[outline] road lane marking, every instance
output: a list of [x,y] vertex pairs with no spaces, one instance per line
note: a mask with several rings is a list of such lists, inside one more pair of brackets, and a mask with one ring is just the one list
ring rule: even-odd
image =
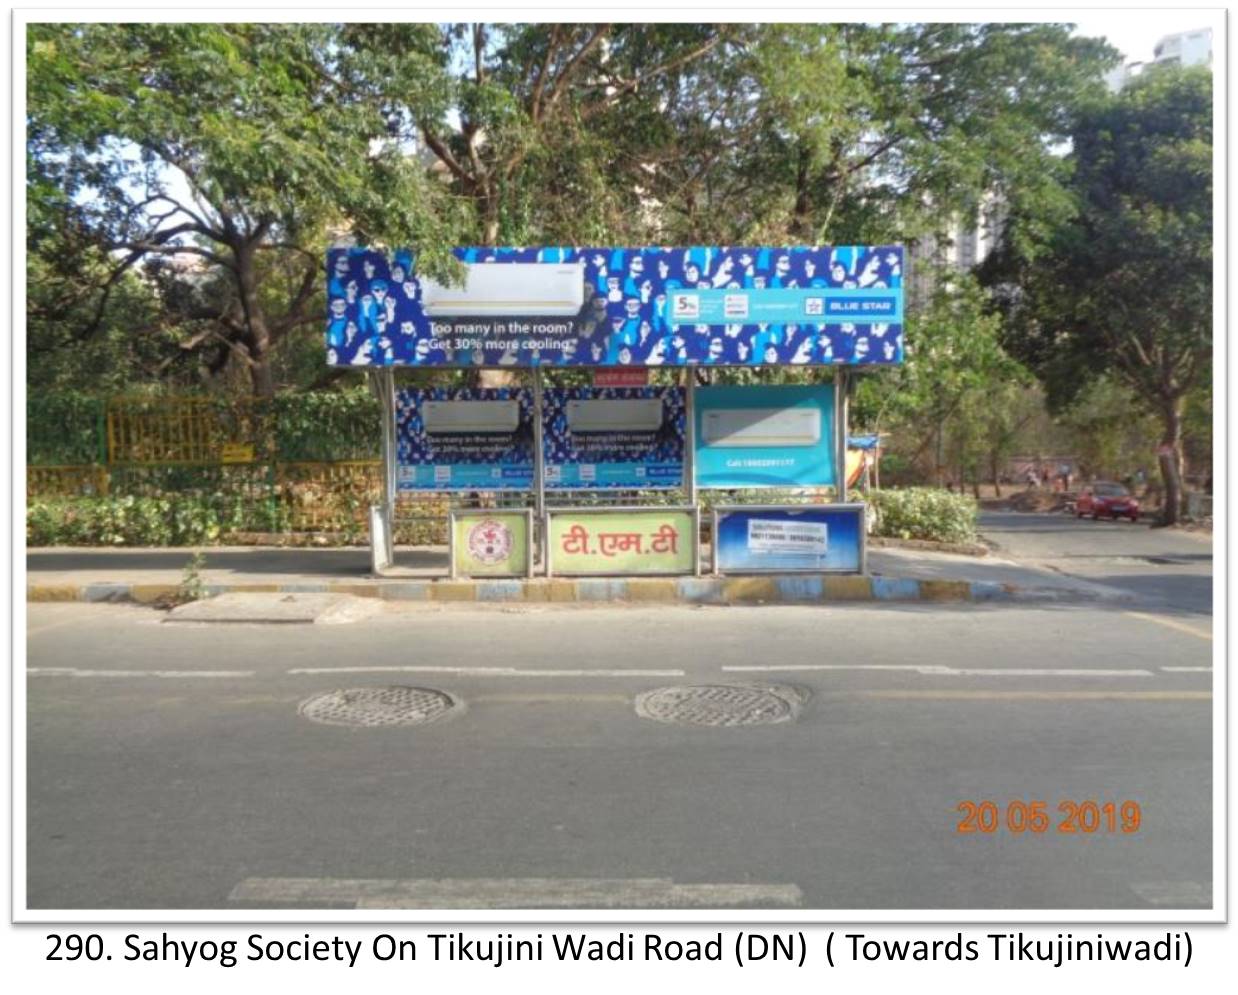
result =
[[468,700],[470,704],[512,704],[545,703],[617,703],[629,705],[633,702],[631,696],[626,694],[586,693],[577,694],[569,693],[534,693],[522,694],[514,693],[471,696]]
[[186,671],[164,670],[89,670],[74,668],[27,668],[27,676],[87,678],[126,678],[145,677],[168,678],[234,678],[255,676],[253,671]]
[[908,690],[866,690],[853,692],[842,692],[841,695],[872,699],[903,700],[1047,700],[1123,700],[1146,701],[1196,701],[1211,700],[1212,694],[1206,691],[1054,691]]
[[1200,672],[1207,673],[1211,673],[1213,668],[1209,667],[1167,667],[1163,666],[1159,668],[1164,672],[1183,673],[1195,673]]
[[349,904],[358,909],[591,908],[795,908],[803,903],[803,893],[795,884],[745,884],[733,883],[677,884],[670,878],[609,879],[603,878],[351,879],[329,878],[246,878],[230,891],[229,901],[284,906],[291,904]]
[[1129,884],[1131,889],[1147,902],[1160,906],[1212,907],[1212,890],[1210,884],[1192,881],[1160,881]]
[[452,673],[462,677],[684,677],[683,671],[600,670],[595,671],[521,670],[515,667],[296,667],[286,673]]
[[831,671],[875,671],[912,672],[926,676],[992,676],[1117,677],[1152,677],[1154,673],[1145,669],[1039,669],[1017,668],[953,668],[942,665],[893,665],[865,664],[819,665],[802,665],[746,666],[723,666],[721,670],[731,672]]
[[1168,618],[1137,612],[1128,611],[1123,613],[1128,616],[1164,626],[1193,636],[1197,638],[1209,641],[1213,639],[1211,632],[1204,632]]

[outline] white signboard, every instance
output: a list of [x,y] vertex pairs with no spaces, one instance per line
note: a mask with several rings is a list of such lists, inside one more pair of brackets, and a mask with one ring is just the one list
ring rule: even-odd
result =
[[816,556],[825,556],[828,545],[828,525],[821,522],[793,521],[752,518],[748,523],[747,547],[750,553],[763,554],[786,554]]

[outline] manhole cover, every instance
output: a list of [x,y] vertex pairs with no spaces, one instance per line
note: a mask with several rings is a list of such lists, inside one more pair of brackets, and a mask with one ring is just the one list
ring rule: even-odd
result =
[[431,722],[459,706],[449,694],[433,689],[403,686],[387,686],[336,690],[312,696],[301,703],[298,710],[301,715],[315,722],[334,725],[369,727],[404,726]]
[[659,688],[639,695],[636,700],[637,715],[660,722],[706,726],[730,726],[771,724],[791,721],[798,711],[801,696],[795,689],[782,687],[735,685],[701,685]]

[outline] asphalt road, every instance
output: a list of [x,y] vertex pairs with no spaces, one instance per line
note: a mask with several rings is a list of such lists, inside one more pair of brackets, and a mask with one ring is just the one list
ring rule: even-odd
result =
[[[157,611],[122,605],[34,604],[28,610],[27,890],[31,908],[193,909],[455,907],[772,907],[822,909],[1201,908],[1211,902],[1211,642],[1207,618],[1150,601],[1041,606],[856,606],[716,608],[397,606],[366,622],[332,626],[192,626],[162,623]],[[771,725],[708,727],[658,722],[637,714],[635,697],[658,686],[741,684],[777,685],[781,701],[801,704],[793,719]],[[411,684],[448,692],[464,707],[428,725],[357,729],[314,723],[298,713],[298,704],[320,691]],[[960,834],[960,802],[995,802],[997,829]],[[1094,831],[1061,832],[1061,803],[1098,803]],[[1046,802],[1047,830],[1014,832],[1025,809],[1009,802]],[[1138,802],[1139,828],[1124,833],[1121,804]]]
[[1110,586],[1163,609],[1190,615],[1211,615],[1213,604],[1211,534],[1152,527],[1145,523],[1094,521],[1063,514],[1032,514],[1012,512],[984,512],[981,517],[981,532],[998,547],[999,553],[1026,563],[1050,568],[1067,575]]

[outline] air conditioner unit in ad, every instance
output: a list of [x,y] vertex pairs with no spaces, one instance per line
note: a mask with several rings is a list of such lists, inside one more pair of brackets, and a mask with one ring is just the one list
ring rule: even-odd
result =
[[567,418],[569,429],[573,432],[657,431],[661,428],[663,420],[663,402],[661,398],[568,400],[567,405]]
[[431,434],[470,433],[509,433],[515,431],[519,424],[519,402],[514,400],[478,401],[456,400],[452,401],[425,401],[422,407],[422,418],[425,431]]
[[704,444],[711,447],[724,448],[753,447],[757,448],[807,446],[817,445],[821,439],[821,412],[819,408],[795,407],[785,408],[718,409],[705,412],[703,416],[702,433]]
[[467,275],[463,287],[447,287],[427,277],[420,278],[423,311],[430,317],[470,316],[569,316],[579,314],[584,304],[584,264],[516,263],[466,263]]

